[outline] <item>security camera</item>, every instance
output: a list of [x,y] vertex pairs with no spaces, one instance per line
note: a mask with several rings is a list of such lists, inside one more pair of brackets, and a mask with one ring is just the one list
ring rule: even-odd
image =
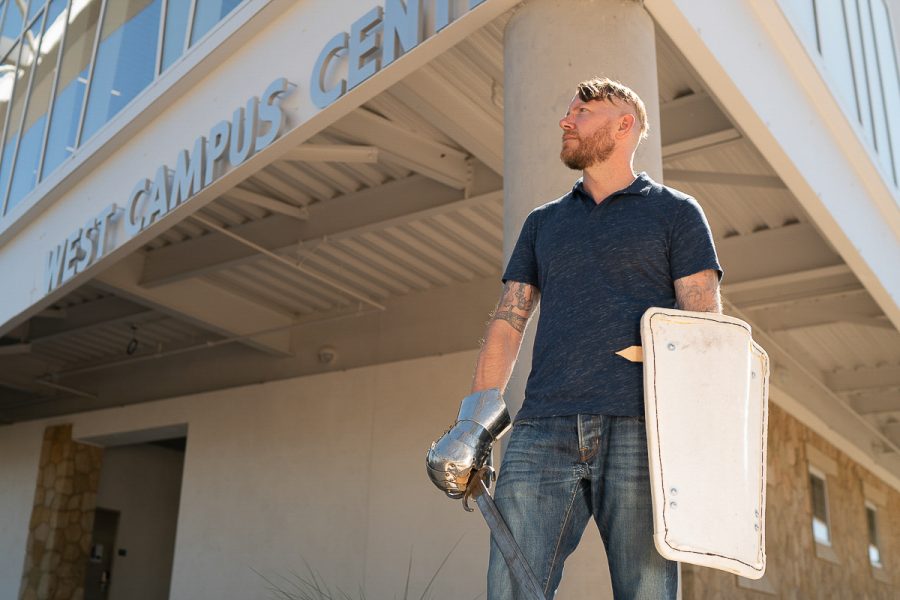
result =
[[336,349],[330,346],[324,346],[319,349],[317,354],[318,360],[321,364],[330,364],[334,362],[337,358],[337,353]]

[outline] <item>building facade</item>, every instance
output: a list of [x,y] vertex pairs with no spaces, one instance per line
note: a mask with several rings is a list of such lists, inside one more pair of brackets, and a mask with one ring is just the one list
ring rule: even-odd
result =
[[[0,598],[269,598],[275,588],[296,592],[312,582],[369,598],[431,593],[436,599],[483,594],[488,549],[485,523],[433,489],[424,472],[424,452],[450,421],[469,386],[485,321],[500,292],[499,276],[527,212],[569,190],[576,176],[558,162],[559,121],[578,81],[598,73],[633,86],[647,104],[651,129],[635,167],[696,197],[707,213],[722,264],[725,312],[748,321],[771,359],[766,576],[753,581],[709,569],[682,565],[682,598],[893,598],[900,587],[900,58],[900,5],[891,0],[361,0],[9,0],[0,5],[0,420]],[[558,598],[612,598],[599,534],[591,526],[568,563]],[[506,397],[513,410],[520,406],[530,363],[531,327]]]

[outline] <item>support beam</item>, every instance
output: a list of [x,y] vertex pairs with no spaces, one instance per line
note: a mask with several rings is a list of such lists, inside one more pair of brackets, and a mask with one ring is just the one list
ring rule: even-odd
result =
[[389,158],[403,167],[457,189],[464,189],[470,181],[470,171],[465,154],[453,148],[432,140],[398,125],[363,108],[359,108],[346,116],[331,127],[346,136],[378,147],[384,158]]
[[299,207],[275,198],[237,187],[234,187],[226,194],[226,198],[230,198],[254,205],[274,213],[285,215],[300,220],[308,220],[308,209],[305,207]]
[[875,367],[863,367],[856,369],[843,369],[824,375],[828,387],[837,392],[849,392],[859,390],[875,390],[879,388],[900,387],[900,365],[887,365]]
[[35,342],[46,342],[66,336],[86,333],[98,328],[121,322],[146,319],[154,313],[146,307],[115,296],[106,297],[73,306],[67,308],[67,317],[63,320],[54,320],[32,319],[29,334],[29,340]]
[[697,140],[711,140],[710,136],[718,136],[718,139],[736,139],[741,136],[734,128],[728,117],[721,111],[716,103],[706,93],[695,93],[672,100],[660,106],[660,131],[663,149],[663,156],[667,159],[666,148],[669,148],[669,156],[678,152],[671,152],[674,148],[679,152],[703,146],[705,144],[698,144]]
[[[729,118],[721,111],[716,103],[706,93],[697,93],[675,99],[660,106],[660,125],[662,140],[662,155],[665,162],[715,150],[724,145],[742,140],[742,134],[735,129]],[[672,179],[668,168],[664,173],[667,180]]]
[[281,159],[302,162],[328,162],[372,164],[378,162],[378,149],[373,146],[363,146],[332,144],[317,144],[307,143],[286,152]]
[[806,298],[759,307],[753,307],[749,309],[754,319],[769,332],[783,331],[840,322],[847,322],[883,328],[893,329],[893,325],[884,316],[880,308],[864,289],[851,292]]
[[842,264],[829,267],[824,267],[769,277],[748,280],[733,284],[728,282],[727,275],[721,290],[733,301],[747,309],[780,304],[823,294],[863,290],[863,288],[848,266]]
[[695,137],[663,146],[662,153],[664,163],[677,159],[686,158],[698,154],[702,154],[717,150],[726,145],[742,142],[743,138],[738,130],[734,128]]
[[886,437],[882,431],[867,419],[855,411],[847,401],[828,386],[820,371],[801,361],[730,301],[724,300],[725,311],[746,321],[752,326],[754,340],[768,352],[771,366],[770,388],[771,400],[798,418],[840,449],[900,490],[900,446]]
[[[447,80],[438,76],[434,71],[427,67],[415,72],[393,88],[391,92],[403,103],[422,116],[497,173],[503,173],[503,126],[473,100]],[[422,90],[429,90],[426,95]]]
[[777,189],[786,189],[782,181],[777,176],[719,172],[672,169],[665,169],[664,174],[667,182],[675,181],[685,183],[698,183],[731,186]]
[[900,445],[900,421],[892,420],[883,425],[882,428],[884,435],[896,445]]
[[[351,228],[400,216],[407,213],[436,206],[459,198],[459,192],[418,174],[407,178],[332,199],[309,206],[309,219],[303,223],[279,214],[232,228],[232,232],[272,251],[278,252],[299,242],[332,234]],[[152,287],[200,276],[256,258],[258,253],[229,239],[223,235],[216,233],[170,245],[147,253],[145,266],[141,279],[141,286]]]
[[32,347],[30,343],[13,343],[15,344],[0,345],[0,357],[16,355],[27,354],[31,353]]
[[293,322],[289,316],[261,306],[201,279],[184,280],[151,288],[144,287],[138,283],[145,259],[142,253],[135,253],[99,275],[95,281],[97,285],[115,294],[174,317],[191,322],[200,327],[227,337],[281,327],[285,330],[242,340],[247,345],[275,355],[290,355],[290,333],[286,328]]
[[774,229],[768,229],[745,235],[728,237],[716,243],[720,260],[727,273],[728,282],[732,284],[826,267],[841,265],[843,261],[818,234],[810,224],[799,223]]
[[[895,326],[900,328],[900,272],[896,267],[896,257],[900,255],[900,213],[897,209],[897,194],[873,157],[873,151],[834,92],[832,82],[815,63],[778,0],[719,0],[715,9],[691,0],[646,0],[643,4],[653,16],[656,24],[672,41],[740,130],[771,165],[833,248],[839,253]],[[758,73],[766,73],[766,85],[760,85]]]
[[900,387],[892,387],[894,388],[881,389],[872,391],[854,392],[845,393],[844,395],[852,407],[862,415],[895,412],[900,414]]

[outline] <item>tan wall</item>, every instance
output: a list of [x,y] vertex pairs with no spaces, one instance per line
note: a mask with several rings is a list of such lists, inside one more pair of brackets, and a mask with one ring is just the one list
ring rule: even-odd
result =
[[[769,590],[780,598],[858,598],[881,599],[897,598],[900,593],[900,493],[882,482],[776,405],[770,404],[768,452],[767,509],[767,573],[762,581],[751,583],[744,579],[741,583]],[[687,600],[714,599],[745,599],[765,597],[770,594],[741,587],[736,576],[711,569],[683,565],[683,598]],[[833,554],[832,559],[819,557],[812,537],[808,466],[810,461],[819,469],[826,472]],[[883,568],[876,574],[869,563],[867,551],[868,543],[864,503],[866,499],[875,502],[877,510]]]

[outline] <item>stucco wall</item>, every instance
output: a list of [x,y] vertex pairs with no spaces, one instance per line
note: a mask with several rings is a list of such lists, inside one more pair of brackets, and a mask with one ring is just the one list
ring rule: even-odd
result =
[[[488,545],[487,529],[478,513],[470,514],[435,490],[423,472],[426,447],[449,425],[470,383],[476,352],[470,351],[263,384],[69,416],[76,439],[119,444],[128,432],[187,424],[187,440],[170,597],[174,599],[269,599],[267,584],[254,570],[274,580],[313,568],[324,581],[352,595],[362,587],[369,598],[402,596],[410,560],[412,564],[410,595],[417,598],[455,544],[459,543],[433,584],[432,598],[476,597],[484,592]],[[0,428],[0,465],[0,481],[15,481],[15,490],[0,486],[0,530],[14,534],[0,537],[0,597],[15,597],[21,574],[30,505],[33,495],[42,432],[49,420]],[[608,586],[599,538],[592,526],[588,541],[570,561],[560,598],[578,598],[583,589],[602,595]]]
[[[754,585],[761,588],[768,588],[781,599],[823,598],[858,598],[881,599],[897,598],[900,587],[900,493],[882,482],[776,405],[770,403],[767,497],[767,572],[764,581]],[[683,596],[684,600],[732,599],[736,600],[771,597],[768,593],[740,588],[737,577],[720,571],[683,565]],[[808,466],[810,461],[823,470],[817,463],[826,462],[826,481],[835,561],[817,556],[812,534]],[[883,568],[879,574],[874,573],[868,561],[865,504],[866,499],[876,501]]]
[[[487,558],[487,531],[478,514],[469,514],[434,490],[424,474],[423,459],[428,444],[447,427],[468,387],[476,354],[470,351],[233,389],[70,416],[75,439],[122,444],[122,433],[187,424],[187,438],[170,595],[171,599],[269,599],[266,582],[254,570],[273,579],[306,570],[307,563],[325,581],[352,594],[362,587],[370,598],[402,596],[407,569],[412,559],[411,594],[416,598],[454,545],[459,542],[434,584],[433,597],[476,597],[483,592]],[[885,575],[897,571],[900,548],[900,495],[772,403],[770,413],[768,512],[768,583],[784,598],[809,598],[834,590],[836,597],[888,598],[895,591],[874,577],[867,561],[863,495],[878,501]],[[0,428],[0,482],[0,521],[0,597],[17,597],[43,434],[49,420]],[[837,565],[816,556],[811,535],[806,456],[812,452],[834,463],[836,475],[827,476]],[[596,528],[589,526],[587,540],[568,563],[559,599],[611,597]],[[739,588],[734,576],[709,569],[684,568],[684,598],[756,598],[761,593]]]

